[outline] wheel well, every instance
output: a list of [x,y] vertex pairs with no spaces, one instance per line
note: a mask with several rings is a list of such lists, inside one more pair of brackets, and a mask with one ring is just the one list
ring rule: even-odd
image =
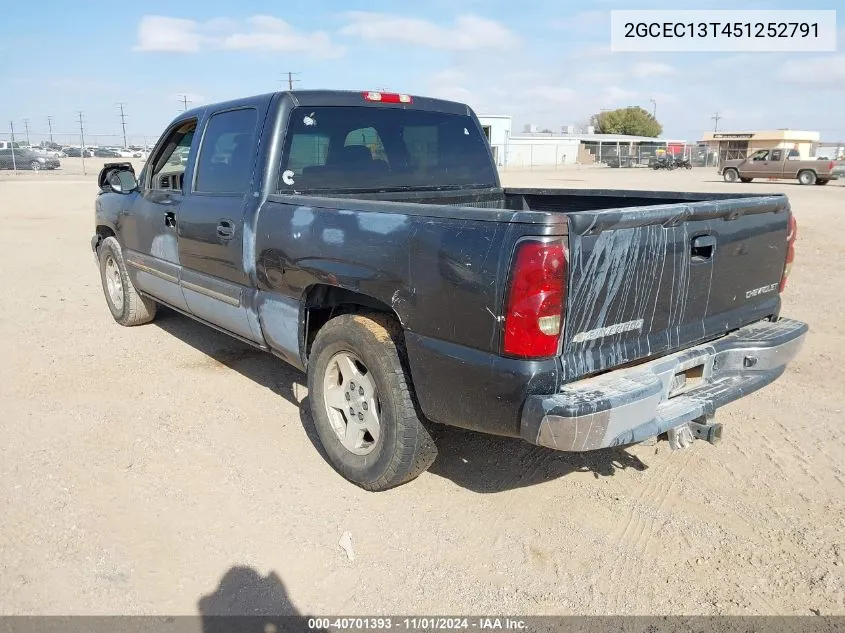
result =
[[97,225],[96,230],[96,234],[98,238],[96,248],[98,249],[103,240],[104,240],[108,237],[114,237],[116,236],[113,230],[109,227],[105,225]]
[[803,173],[807,172],[811,173],[815,176],[817,176],[817,174],[815,170],[811,168],[803,168],[805,169],[801,169],[798,173],[798,177],[799,176]]
[[306,360],[310,355],[310,350],[318,332],[330,319],[342,314],[362,312],[363,311],[383,313],[401,323],[397,313],[389,306],[383,302],[368,295],[333,286],[319,284],[309,287],[305,297],[304,308],[305,312],[304,345]]

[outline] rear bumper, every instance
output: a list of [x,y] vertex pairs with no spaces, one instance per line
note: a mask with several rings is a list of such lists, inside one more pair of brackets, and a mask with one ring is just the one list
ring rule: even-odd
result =
[[[716,409],[765,386],[777,379],[802,346],[808,330],[807,324],[789,319],[781,319],[775,322],[763,321],[742,328],[717,340],[639,365],[568,384],[555,394],[530,396],[526,401],[521,420],[521,436],[531,443],[565,451],[585,451],[640,442],[696,419],[712,416]],[[698,383],[679,390],[675,375],[689,370]]]

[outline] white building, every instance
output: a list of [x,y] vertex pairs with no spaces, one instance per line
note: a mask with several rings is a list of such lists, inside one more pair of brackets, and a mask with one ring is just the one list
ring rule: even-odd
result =
[[636,136],[604,134],[595,134],[591,126],[585,134],[575,134],[573,126],[563,126],[564,133],[542,132],[531,132],[513,133],[512,128],[512,117],[507,115],[479,115],[479,120],[490,143],[498,166],[522,167],[600,162],[611,163],[615,160],[633,158],[635,162],[644,162],[659,149],[679,148],[687,145],[685,141]]
[[505,152],[512,126],[512,117],[508,115],[486,115],[478,117],[491,146],[496,164],[500,166],[504,166]]

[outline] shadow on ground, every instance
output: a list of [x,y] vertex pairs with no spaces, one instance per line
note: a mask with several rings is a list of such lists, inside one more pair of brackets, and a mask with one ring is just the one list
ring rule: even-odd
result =
[[201,616],[203,633],[280,633],[290,631],[307,631],[308,617],[300,614],[289,598],[281,578],[274,571],[263,577],[254,569],[244,566],[235,566],[228,570],[220,581],[216,591],[201,598],[198,602],[198,610]]
[[[542,483],[577,472],[591,472],[596,478],[613,475],[620,470],[645,470],[648,466],[637,457],[620,448],[582,453],[567,453],[534,446],[520,439],[499,437],[433,424],[438,450],[438,458],[429,469],[430,473],[447,479],[464,488],[481,493],[493,493]],[[305,375],[279,359],[175,312],[164,309],[154,323],[163,330],[195,348],[216,362],[235,371],[284,398],[299,408],[300,420],[308,438],[324,459],[328,459],[320,443],[310,412],[308,398],[297,398],[293,385],[306,385]]]

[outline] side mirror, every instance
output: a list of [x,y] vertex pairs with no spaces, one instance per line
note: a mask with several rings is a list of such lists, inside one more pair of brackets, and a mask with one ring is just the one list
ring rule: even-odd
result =
[[116,170],[111,172],[107,179],[108,184],[114,192],[127,194],[135,190],[138,185],[136,178],[131,172],[122,170]]

